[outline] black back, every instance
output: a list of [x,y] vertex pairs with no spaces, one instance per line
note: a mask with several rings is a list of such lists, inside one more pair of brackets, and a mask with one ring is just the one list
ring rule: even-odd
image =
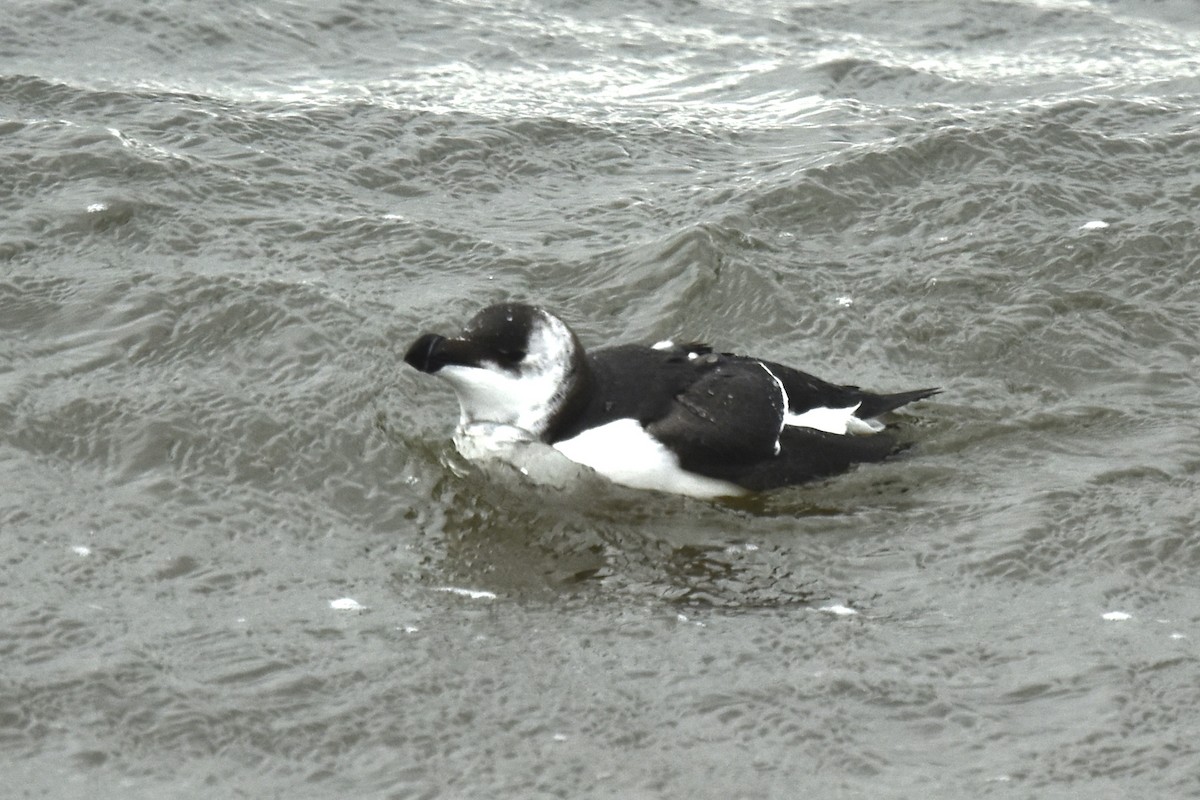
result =
[[[785,411],[800,413],[818,407],[845,408],[860,404],[857,416],[868,419],[937,392],[933,388],[893,394],[874,394],[853,386],[839,386],[783,365],[730,354],[715,354],[699,344],[658,350],[637,344],[599,349],[586,357],[586,368],[563,409],[551,425],[546,438],[551,443],[569,439],[586,429],[624,418],[634,419],[679,456],[681,467],[692,472],[733,482],[752,490],[770,489],[843,472],[855,463],[881,460],[897,450],[896,439],[885,433],[863,436],[832,434],[805,428],[781,427]],[[783,384],[790,406],[784,410],[775,377]]]

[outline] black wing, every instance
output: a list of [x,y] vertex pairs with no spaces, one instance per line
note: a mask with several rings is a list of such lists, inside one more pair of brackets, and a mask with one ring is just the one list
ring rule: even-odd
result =
[[[783,426],[783,399],[775,380],[756,360],[710,357],[709,366],[698,364],[699,378],[676,397],[667,414],[646,426],[648,431],[678,454],[683,469],[735,483],[753,491],[762,491],[843,473],[855,464],[883,460],[898,450],[897,440],[886,432],[865,436],[833,434],[807,428]],[[820,402],[842,402],[822,390]],[[859,393],[840,397],[857,403],[866,393]]]
[[744,465],[773,459],[780,450],[779,440],[785,412],[783,396],[771,375],[758,364],[709,355],[696,360],[690,365],[695,371],[693,380],[677,394],[661,416],[646,423],[646,430],[678,454],[682,468],[703,474],[713,474],[713,470],[732,465]]
[[775,459],[740,468],[729,468],[711,473],[710,476],[728,480],[753,491],[764,491],[802,483],[843,473],[856,464],[882,461],[902,449],[895,438],[887,433],[878,433],[866,436],[840,435],[811,429],[788,426],[781,435],[781,452]]
[[842,473],[857,463],[881,461],[898,450],[897,440],[886,432],[863,436],[833,434],[811,429],[783,425],[785,409],[777,378],[789,398],[789,411],[799,413],[817,407],[844,408],[861,403],[857,415],[868,419],[939,391],[932,388],[892,394],[876,394],[851,386],[836,385],[783,365],[734,355],[712,353],[700,344],[657,350],[639,346],[623,346],[595,351],[589,358],[594,379],[587,409],[562,430],[560,438],[569,438],[580,430],[620,418],[636,418],[654,436],[679,455],[681,467],[695,473],[733,482],[753,491],[763,491]]

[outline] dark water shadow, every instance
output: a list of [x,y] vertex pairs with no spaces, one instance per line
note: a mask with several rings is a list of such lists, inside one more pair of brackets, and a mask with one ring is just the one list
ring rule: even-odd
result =
[[897,504],[910,489],[904,482],[849,476],[843,489],[835,482],[735,500],[705,501],[626,489],[587,475],[560,487],[536,486],[513,468],[482,468],[462,460],[447,447],[436,454],[443,466],[419,521],[421,546],[430,557],[422,582],[448,584],[520,599],[578,597],[660,602],[672,607],[742,609],[801,606],[830,597],[869,596],[872,591],[849,585],[843,577],[830,578],[829,558],[837,559],[838,542],[857,535],[866,525],[858,512],[864,502]]

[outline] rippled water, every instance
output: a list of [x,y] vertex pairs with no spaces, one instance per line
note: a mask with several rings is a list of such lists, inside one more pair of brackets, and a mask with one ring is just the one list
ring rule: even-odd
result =
[[[1183,797],[1198,793],[1200,366],[1200,31],[1191,2],[665,2],[632,7],[592,4],[102,2],[10,2],[0,20],[0,756],[13,797],[53,797]],[[403,349],[420,330],[451,331],[481,305],[515,297],[556,308],[590,345],[684,335],[886,391],[939,384],[947,391],[905,415],[912,451],[833,480],[730,506],[622,490],[593,481],[543,488],[467,465],[452,451],[453,395],[401,364]]]

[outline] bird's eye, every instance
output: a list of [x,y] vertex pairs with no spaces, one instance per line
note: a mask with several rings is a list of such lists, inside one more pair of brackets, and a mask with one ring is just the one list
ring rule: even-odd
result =
[[521,361],[526,355],[525,351],[514,349],[500,349],[495,352],[499,359],[505,363],[515,363]]

